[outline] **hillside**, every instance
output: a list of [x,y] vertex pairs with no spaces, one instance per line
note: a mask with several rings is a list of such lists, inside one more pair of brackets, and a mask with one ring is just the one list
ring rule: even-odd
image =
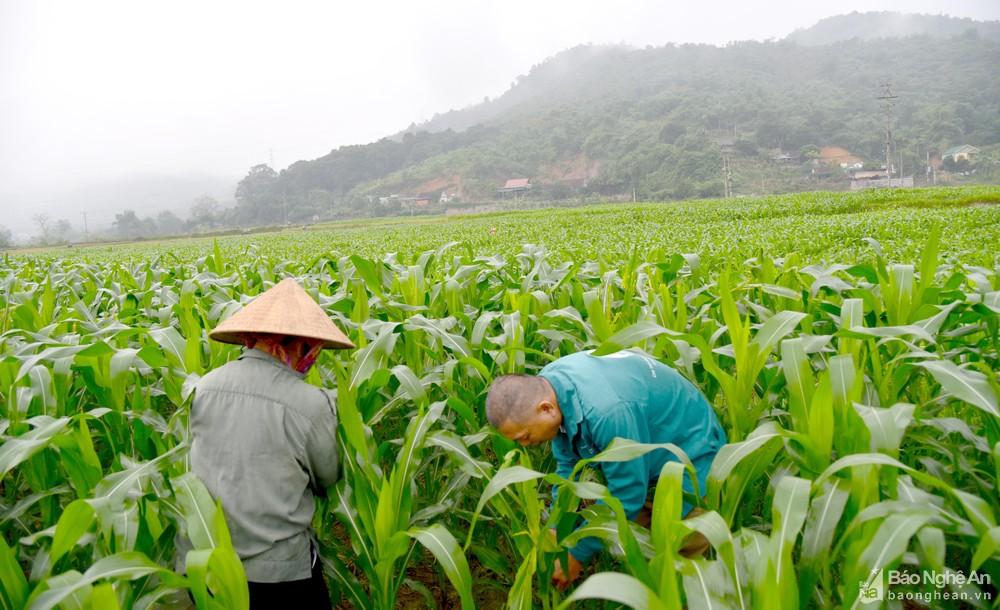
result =
[[[809,162],[822,148],[840,147],[869,164],[881,159],[884,125],[877,97],[881,83],[891,80],[896,99],[894,132],[904,168],[922,167],[927,156],[959,144],[991,145],[1000,142],[1000,82],[994,77],[1000,61],[1000,41],[963,34],[953,37],[917,36],[891,40],[852,39],[821,46],[804,46],[792,41],[734,43],[722,48],[708,45],[670,45],[654,48],[579,46],[539,64],[501,96],[471,108],[442,115],[395,138],[364,145],[342,147],[317,160],[297,162],[279,174],[261,165],[241,182],[233,223],[254,223],[285,217],[291,220],[330,216],[393,214],[407,209],[406,197],[452,195],[463,201],[493,200],[507,178],[531,178],[533,197],[612,196],[664,199],[719,195],[723,191],[720,141],[733,153],[733,191],[742,194],[843,187],[843,177],[813,177]],[[882,17],[861,15],[851,20]]]

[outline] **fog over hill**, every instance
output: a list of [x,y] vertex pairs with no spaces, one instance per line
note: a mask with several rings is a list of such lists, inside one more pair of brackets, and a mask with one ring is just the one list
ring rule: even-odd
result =
[[940,38],[962,35],[980,37],[993,40],[1000,40],[1000,22],[985,22],[964,18],[945,17],[934,15],[904,14],[892,12],[877,12],[861,13],[855,12],[850,14],[828,17],[810,27],[797,30],[787,36],[786,40],[802,45],[822,45],[857,38],[866,40],[924,35]]
[[[748,158],[766,157],[771,149],[835,144],[867,158],[878,145],[870,107],[874,89],[887,77],[897,83],[907,166],[928,149],[954,142],[991,145],[995,71],[985,62],[994,59],[998,22],[884,12],[822,17],[865,7],[934,11],[930,0],[844,0],[834,8],[777,0],[766,5],[730,2],[693,6],[683,16],[653,0],[628,0],[618,5],[558,0],[527,10],[514,0],[502,12],[452,0],[429,7],[398,7],[391,22],[372,30],[371,9],[306,2],[277,10],[220,1],[190,20],[187,0],[153,18],[141,5],[110,0],[108,5],[2,4],[0,12],[0,163],[7,175],[0,183],[1,224],[24,236],[37,230],[31,217],[44,212],[82,232],[84,212],[91,230],[107,226],[126,208],[145,218],[166,211],[185,218],[195,199],[206,194],[232,210],[216,222],[246,224],[342,215],[399,213],[398,209],[371,206],[379,197],[454,194],[469,200],[495,197],[498,184],[511,177],[532,177],[538,196],[616,195],[635,190],[641,197],[670,198],[718,192],[718,138],[734,140]],[[947,10],[967,17],[1000,18],[1000,5],[988,0],[954,0]],[[248,169],[265,163],[276,173],[257,172],[232,205]],[[784,190],[798,186],[758,175],[757,182]],[[902,38],[903,52],[879,38],[917,35],[927,39]],[[737,181],[759,170],[746,163],[737,168]],[[175,33],[183,32],[190,43],[177,46]]]
[[[827,45],[857,38],[865,40],[919,36],[946,38],[959,35],[968,36],[973,32],[979,37],[991,40],[1000,40],[1000,21],[987,22],[937,15],[906,14],[894,12],[853,13],[826,18],[809,27],[796,30],[782,40],[805,46]],[[448,111],[418,125],[413,125],[392,137],[397,140],[408,131],[424,130],[434,132],[449,129],[461,131],[475,124],[487,122],[524,103],[559,94],[566,89],[560,85],[575,76],[576,67],[587,61],[614,51],[625,52],[636,50],[626,45],[604,46],[580,46],[557,55],[532,68],[533,80],[520,76],[506,93],[494,99],[464,109]]]

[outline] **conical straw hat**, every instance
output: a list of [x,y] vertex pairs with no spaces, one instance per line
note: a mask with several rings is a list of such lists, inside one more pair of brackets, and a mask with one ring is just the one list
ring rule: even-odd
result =
[[326,348],[341,349],[356,347],[345,334],[340,331],[322,309],[299,285],[294,279],[288,278],[258,296],[238,312],[221,323],[209,333],[209,337],[219,342],[243,344],[243,335],[250,333],[264,333],[311,338],[323,341]]

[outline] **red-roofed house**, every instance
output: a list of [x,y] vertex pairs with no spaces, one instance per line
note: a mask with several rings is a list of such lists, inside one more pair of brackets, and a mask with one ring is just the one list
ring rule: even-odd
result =
[[507,180],[504,186],[499,190],[503,192],[517,192],[530,190],[532,185],[529,178],[513,178]]
[[504,198],[509,193],[514,194],[515,198],[519,194],[529,191],[532,187],[529,178],[514,178],[510,179],[507,179],[503,187],[497,190]]

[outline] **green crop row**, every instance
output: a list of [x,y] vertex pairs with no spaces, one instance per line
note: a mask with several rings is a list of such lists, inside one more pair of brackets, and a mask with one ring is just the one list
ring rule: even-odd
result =
[[[198,608],[245,608],[246,582],[219,506],[186,467],[187,409],[199,376],[237,356],[238,348],[209,341],[206,332],[279,279],[295,276],[359,347],[351,352],[325,352],[306,381],[337,389],[344,476],[320,503],[316,519],[327,577],[345,607],[391,609],[416,594],[424,605],[528,608],[600,605],[599,599],[638,608],[857,608],[874,575],[894,569],[985,576],[1000,573],[999,481],[1000,477],[1000,273],[996,265],[996,228],[993,208],[902,205],[868,194],[860,210],[836,212],[818,201],[802,201],[798,217],[776,204],[743,202],[717,212],[733,249],[682,255],[641,247],[636,231],[602,220],[608,230],[553,239],[554,247],[505,244],[490,255],[469,241],[411,253],[401,242],[382,241],[382,250],[408,253],[342,256],[308,246],[323,232],[304,232],[306,242],[274,255],[221,242],[198,255],[96,256],[10,258],[0,272],[0,535],[0,608],[149,608],[190,595]],[[495,375],[534,371],[557,357],[590,348],[601,354],[636,347],[675,367],[699,386],[716,409],[731,441],[714,461],[697,519],[680,521],[684,455],[660,474],[650,529],[626,521],[588,463],[566,480],[555,475],[547,449],[522,449],[489,429],[482,409],[485,392]],[[578,588],[564,596],[549,583],[553,562],[582,536],[601,536],[611,551]],[[997,583],[979,580],[946,586],[964,601],[934,601],[933,607],[992,607]],[[706,558],[687,559],[676,553],[681,540],[696,529],[713,544]],[[592,462],[627,460],[660,447],[619,441]],[[530,217],[473,219],[441,230],[479,233],[488,226],[535,222]],[[668,208],[605,208],[596,215],[638,214],[637,227]],[[583,211],[538,214],[566,226],[585,218]],[[188,535],[195,550],[175,558],[176,535]],[[934,593],[935,584],[893,585],[911,593]],[[897,246],[862,238],[892,234]],[[835,227],[832,237],[807,226]],[[558,501],[548,506],[552,486],[559,487]],[[588,526],[573,531],[580,514]],[[955,224],[934,224],[952,214]]]
[[[412,262],[427,250],[434,250],[444,243],[459,242],[478,256],[515,256],[526,243],[541,245],[561,260],[587,261],[602,258],[610,263],[627,259],[638,246],[644,258],[655,259],[654,251],[698,254],[707,267],[729,259],[743,260],[764,253],[777,258],[794,251],[807,262],[852,261],[869,256],[871,249],[861,238],[876,239],[892,261],[914,260],[929,229],[940,224],[946,251],[967,263],[991,266],[996,263],[996,227],[1000,222],[1000,189],[981,187],[865,191],[856,193],[810,193],[749,199],[703,200],[648,204],[621,204],[450,217],[373,219],[291,228],[280,232],[217,238],[223,252],[227,257],[262,256],[270,260],[306,262],[320,256],[356,255],[378,259],[392,252],[400,262]],[[212,239],[185,239],[146,243],[51,250],[39,256],[95,262],[138,262],[160,259],[164,265],[195,262],[212,249]]]

